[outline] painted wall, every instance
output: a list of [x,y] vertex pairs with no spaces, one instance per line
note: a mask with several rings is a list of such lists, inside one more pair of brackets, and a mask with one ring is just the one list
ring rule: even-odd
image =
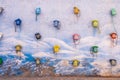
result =
[[[119,37],[120,33],[119,31],[120,29],[119,24],[120,26],[119,20],[120,22],[120,8],[120,0],[65,0],[13,0],[0,0],[0,7],[4,7],[4,11],[0,16],[0,30],[4,35],[0,42],[0,56],[4,61],[4,62],[0,68],[0,75],[4,75],[7,71],[9,66],[10,66],[12,71],[9,73],[10,75],[17,74],[18,71],[14,71],[14,69],[18,69],[22,66],[28,63],[33,67],[29,68],[34,71],[34,69],[36,69],[35,63],[35,59],[33,58],[43,58],[43,65],[46,64],[55,67],[54,71],[55,71],[56,74],[70,75],[68,74],[79,75],[92,75],[111,76],[109,75],[119,76],[120,72],[119,64],[120,60],[120,42]],[[115,32],[113,25],[114,24],[117,31],[118,38],[117,40],[117,44],[114,46],[112,46],[111,38],[109,35],[110,33]],[[20,33],[20,31],[15,32],[14,29],[14,20],[18,18],[22,19],[22,26],[21,24],[22,29]],[[22,57],[21,59],[17,58],[19,57],[16,53],[14,47],[18,44],[22,45],[23,49],[22,50]],[[99,20],[99,26],[101,33],[98,33],[98,30],[96,30],[92,27],[91,22],[91,21],[95,19]],[[80,39],[80,43],[76,46],[74,45],[72,37],[75,33],[79,34],[81,38]],[[90,48],[95,45],[99,47],[98,50],[97,57],[93,57],[90,53]],[[60,21],[61,22],[61,26],[60,30],[58,30],[54,27],[53,26],[53,20],[57,20],[56,19]],[[73,7],[76,6],[80,9],[80,17],[77,18],[73,13]],[[42,8],[41,9],[41,13],[38,17],[38,19],[39,20],[35,21],[36,14],[35,16],[35,8],[37,8],[38,7]],[[117,65],[113,67],[112,68],[112,75],[111,72],[111,66],[109,62],[110,59],[116,59],[117,61]],[[80,61],[80,65],[74,68],[72,65],[72,60],[76,59]],[[56,44],[60,46],[60,50],[57,54],[53,53],[53,46],[56,45]],[[117,15],[112,18],[110,14],[110,9],[115,8],[117,12]],[[35,35],[36,32],[38,32],[42,35],[42,39],[38,41],[36,40]],[[14,63],[15,63],[19,64],[15,66]]]

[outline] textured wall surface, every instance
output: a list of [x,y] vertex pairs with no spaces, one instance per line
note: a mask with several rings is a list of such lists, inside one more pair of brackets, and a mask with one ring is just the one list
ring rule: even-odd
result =
[[[20,75],[25,74],[30,75],[30,73],[38,76],[45,75],[74,75],[101,76],[120,76],[120,37],[119,39],[120,31],[120,21],[120,0],[0,0],[0,7],[1,7],[5,8],[2,14],[0,14],[0,32],[4,33],[3,39],[0,40],[0,58],[2,58],[4,62],[3,63],[0,67],[0,76],[7,75],[13,76],[14,75]],[[22,20],[21,31],[19,31],[15,32],[14,20],[16,19],[19,18]],[[95,20],[96,18],[99,22],[99,28],[101,32],[101,33],[94,29],[91,24],[92,20]],[[81,38],[80,39],[80,43],[76,45],[74,43],[72,37],[75,33],[79,34]],[[98,52],[95,54],[98,56],[93,57],[90,53],[90,48],[93,46],[98,46]],[[118,36],[117,40],[117,44],[113,44],[113,43],[109,34],[115,32],[116,32]],[[19,44],[23,47],[21,56],[20,54],[19,56],[15,51],[14,47],[18,44]],[[58,31],[54,26],[53,28],[53,20],[57,20],[56,19],[60,21],[61,25],[60,31],[59,29]],[[77,17],[73,14],[73,7],[76,6],[80,9],[80,15],[81,16]],[[37,16],[38,20],[36,22],[35,18],[36,16],[35,13],[35,9],[38,7],[42,8],[41,9],[41,14]],[[59,45],[60,46],[60,50],[56,55],[53,51],[53,46],[55,45]],[[34,36],[36,32],[40,33],[42,37],[41,40],[36,41],[35,36]],[[109,61],[110,59],[114,59],[118,62],[116,66],[111,66]],[[72,61],[74,60],[77,59],[80,63],[77,67],[73,67],[72,65]],[[116,11],[118,15],[111,17],[110,12],[113,7]],[[40,58],[40,60],[42,64],[40,66],[36,66],[35,62],[35,58]],[[47,66],[48,68],[49,72],[44,70]],[[116,29],[117,31],[114,30]]]

